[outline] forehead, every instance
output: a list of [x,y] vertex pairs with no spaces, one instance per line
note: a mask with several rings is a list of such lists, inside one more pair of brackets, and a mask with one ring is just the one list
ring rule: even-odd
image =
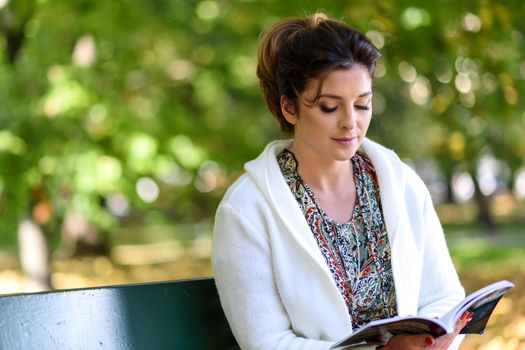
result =
[[307,86],[303,94],[307,98],[314,98],[319,95],[329,94],[344,97],[355,97],[371,91],[372,83],[371,75],[365,67],[361,65],[354,65],[352,68],[336,69],[330,71],[322,77],[311,80]]

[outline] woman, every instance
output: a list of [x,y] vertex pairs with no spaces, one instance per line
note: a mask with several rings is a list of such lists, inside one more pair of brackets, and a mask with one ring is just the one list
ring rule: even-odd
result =
[[[372,117],[372,77],[379,52],[363,34],[321,13],[308,18],[283,20],[272,27],[261,41],[257,72],[262,92],[270,111],[278,120],[284,132],[293,133],[293,140],[271,142],[258,158],[244,165],[246,172],[227,191],[217,211],[214,232],[212,262],[218,290],[224,310],[236,338],[243,349],[328,349],[336,341],[348,335],[371,320],[400,315],[422,315],[440,317],[464,297],[464,292],[450,258],[439,221],[427,190],[419,177],[392,152],[365,137]],[[454,339],[469,315],[464,315],[453,334],[434,339],[431,335],[400,335],[391,338],[386,344],[361,347],[365,349],[456,349],[461,339]]]

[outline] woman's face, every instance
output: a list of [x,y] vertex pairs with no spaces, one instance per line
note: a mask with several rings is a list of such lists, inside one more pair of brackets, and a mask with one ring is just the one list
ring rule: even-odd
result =
[[323,80],[318,103],[312,104],[316,97],[321,83],[320,79],[314,79],[299,97],[297,112],[288,106],[284,100],[282,104],[283,113],[288,121],[294,125],[294,152],[305,154],[327,160],[336,160],[343,161],[351,158],[363,142],[371,120],[372,112],[372,80],[370,74],[366,68],[360,65],[356,65],[349,69],[338,69],[330,71]]

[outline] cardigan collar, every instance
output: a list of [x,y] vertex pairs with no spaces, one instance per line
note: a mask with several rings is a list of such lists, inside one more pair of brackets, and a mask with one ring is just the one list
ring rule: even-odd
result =
[[292,235],[300,247],[307,251],[314,261],[326,271],[326,275],[332,278],[328,273],[324,259],[313,236],[307,223],[282,174],[277,161],[277,156],[283,149],[291,146],[293,140],[278,140],[268,144],[265,149],[258,158],[245,164],[245,169],[247,173],[255,182],[268,201],[281,222],[287,227],[286,232]]
[[[285,223],[291,226],[293,234],[299,234],[300,240],[304,240],[304,234],[300,234],[307,226],[299,209],[280,171],[276,158],[283,149],[291,146],[293,140],[277,140],[269,143],[259,157],[245,164],[246,171],[279,214]],[[403,173],[399,171],[398,165],[401,161],[394,152],[366,138],[361,147],[369,157],[376,171],[380,189],[382,205],[390,241],[394,242],[401,225],[402,218],[399,214],[404,191]],[[281,211],[286,207],[286,212]],[[312,238],[311,243],[316,243]]]
[[[278,140],[269,143],[261,154],[255,159],[245,164],[247,175],[253,180],[272,208],[274,213],[287,229],[281,234],[288,234],[292,236],[300,249],[305,250],[315,263],[316,266],[322,270],[322,275],[330,281],[328,285],[333,285],[333,292],[339,296],[342,311],[346,308],[330,272],[306,221],[281,172],[277,160],[277,156],[283,149],[291,146],[293,140]],[[399,210],[406,207],[403,187],[405,183],[404,174],[399,166],[401,162],[398,156],[392,151],[366,138],[361,147],[370,159],[377,173],[384,218],[392,253],[392,265],[396,289],[405,285],[410,285],[412,267],[406,264],[402,263],[403,259],[395,259],[407,251],[411,251],[415,249],[410,242],[398,242],[399,236],[406,237],[408,235],[400,234],[400,230],[410,230],[410,225],[406,210]],[[408,298],[404,298],[402,293],[397,293],[398,314],[405,314],[415,312],[408,305],[414,304]]]

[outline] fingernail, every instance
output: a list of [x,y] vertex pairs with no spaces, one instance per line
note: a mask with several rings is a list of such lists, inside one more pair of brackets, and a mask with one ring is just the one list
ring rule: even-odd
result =
[[425,336],[425,341],[427,345],[433,345],[434,343],[434,339],[432,337],[428,336],[426,338]]

